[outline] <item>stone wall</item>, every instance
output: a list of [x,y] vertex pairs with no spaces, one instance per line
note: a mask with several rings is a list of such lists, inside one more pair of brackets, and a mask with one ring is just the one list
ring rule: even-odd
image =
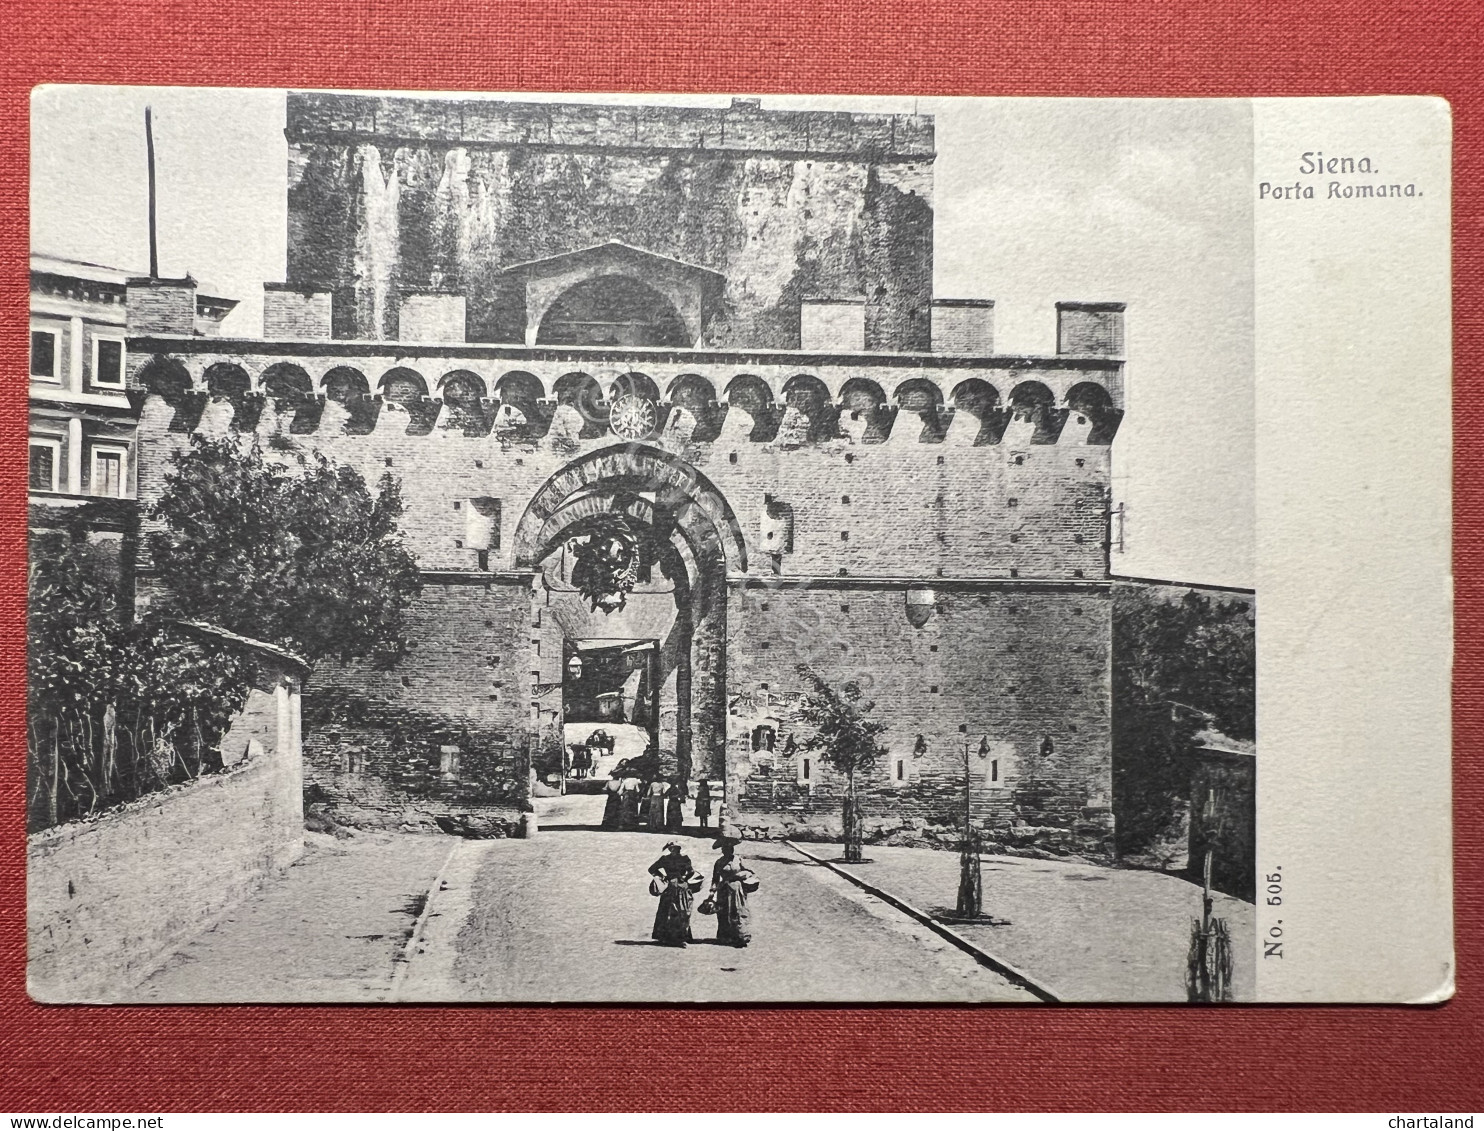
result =
[[[993,842],[1009,848],[1106,855],[1111,848],[1110,657],[1111,606],[1107,587],[959,587],[936,590],[919,626],[909,616],[907,586],[871,583],[849,588],[824,580],[808,587],[735,589],[729,620],[728,798],[732,819],[750,835],[838,836],[845,780],[803,747],[809,733],[796,714],[804,683],[795,668],[805,662],[836,688],[855,680],[889,729],[882,739],[889,754],[857,782],[868,825],[879,836],[956,836],[964,814],[964,746],[968,744],[972,813]],[[772,729],[771,750],[757,747],[759,727]],[[811,758],[807,783],[801,760]]]
[[330,292],[300,291],[283,286],[265,285],[263,316],[264,320],[263,333],[265,338],[271,340],[303,341],[330,338],[332,322],[331,297]]
[[[1055,844],[1100,853],[1108,819],[1107,445],[1077,439],[1075,415],[1054,442],[1039,442],[1029,422],[1011,421],[997,444],[923,442],[926,423],[903,411],[885,444],[859,443],[859,422],[842,420],[839,439],[756,442],[729,420],[714,441],[618,445],[612,436],[517,442],[442,425],[419,435],[398,407],[382,404],[377,428],[355,435],[340,404],[326,404],[319,431],[303,436],[269,403],[256,423],[268,446],[293,444],[354,466],[373,484],[386,471],[400,479],[406,511],[401,524],[426,576],[424,594],[410,612],[411,651],[391,670],[323,663],[315,674],[306,755],[311,778],[348,823],[418,824],[461,809],[505,816],[519,800],[507,783],[521,780],[534,744],[554,741],[562,636],[647,636],[630,614],[586,617],[579,628],[548,623],[561,609],[543,607],[528,563],[517,563],[517,528],[533,497],[561,470],[598,452],[616,476],[628,461],[642,480],[661,451],[704,476],[734,515],[749,559],[746,580],[731,587],[723,615],[707,620],[695,645],[690,701],[731,703],[766,683],[777,693],[797,688],[796,663],[809,658],[829,678],[872,677],[898,753],[923,733],[928,752],[911,759],[905,785],[880,785],[867,809],[933,824],[961,803],[959,726],[998,749],[1002,778],[975,797],[978,819],[1032,847]],[[766,824],[837,822],[836,786],[824,774],[806,794],[797,792],[793,772],[756,777],[747,769],[733,784],[751,813],[774,812]],[[158,493],[168,452],[188,439],[170,428],[172,409],[152,395],[140,418],[149,464],[140,479],[145,504]],[[694,737],[694,773],[738,775],[736,735],[715,733],[725,722],[698,706],[684,730]],[[356,724],[354,711],[324,714],[314,704],[326,690],[352,692],[382,721],[379,738]],[[498,525],[484,550],[468,545],[468,508],[472,499],[497,500]],[[908,591],[930,592],[926,626],[914,628],[907,611]],[[450,779],[441,769],[443,746],[459,746],[459,769]],[[1050,735],[1055,754],[1030,757]]]
[[932,276],[932,120],[922,116],[732,110],[474,102],[292,93],[288,97],[288,277],[292,283],[335,288],[336,337],[399,338],[398,295],[412,289],[451,289],[467,297],[469,340],[522,342],[525,315],[522,289],[504,268],[616,240],[719,272],[726,278],[722,310],[704,331],[705,344],[787,349],[799,347],[799,300],[816,296],[866,296],[866,348],[895,351],[928,348]]
[[[671,451],[713,481],[737,517],[755,571],[788,577],[884,575],[888,576],[1095,579],[1106,576],[1106,500],[1110,448],[1063,438],[1062,443],[1039,443],[1008,428],[1001,443],[978,446],[919,442],[922,421],[903,413],[886,444],[863,444],[847,438],[795,445],[749,442],[750,417],[734,411],[716,440],[705,444],[659,439],[646,446]],[[486,560],[491,571],[513,568],[514,530],[530,498],[561,468],[593,452],[626,448],[611,436],[516,442],[442,426],[423,434],[409,433],[407,412],[383,404],[377,428],[364,435],[347,434],[345,409],[333,402],[325,406],[320,430],[311,435],[291,435],[292,415],[278,412],[269,401],[256,422],[260,435],[316,451],[358,469],[372,486],[388,471],[401,480],[406,510],[402,526],[424,570],[476,571],[481,549],[467,544],[469,499],[498,499],[500,529]],[[171,430],[176,413],[158,397],[149,397],[141,416],[140,500],[145,509],[161,490],[170,452],[188,443],[188,434]],[[792,508],[792,549],[785,552],[768,539],[768,499]],[[202,422],[230,432],[231,408],[221,401],[224,415],[203,414]]]
[[270,697],[271,712],[253,709],[237,721],[223,746],[237,759],[254,743],[253,752],[227,771],[157,794],[91,820],[67,824],[29,837],[27,854],[28,984],[31,997],[44,1002],[110,1001],[147,976],[164,958],[298,856],[303,844],[302,787],[297,749],[277,749],[270,736],[277,733],[278,706]]
[[393,668],[383,670],[362,662],[322,661],[307,687],[304,756],[306,789],[336,823],[379,827],[428,826],[440,815],[480,813],[502,827],[516,820],[525,795],[531,738],[530,704],[539,676],[539,626],[533,626],[530,583],[461,581],[446,583],[429,581],[407,616],[410,653]]
[[142,278],[129,280],[127,287],[127,329],[129,334],[162,334],[193,335],[196,324],[196,296],[195,281],[188,277],[180,280]]

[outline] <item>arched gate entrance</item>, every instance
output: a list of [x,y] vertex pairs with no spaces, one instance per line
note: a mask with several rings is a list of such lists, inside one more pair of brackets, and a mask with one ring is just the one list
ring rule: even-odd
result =
[[603,724],[604,719],[650,736],[662,778],[722,780],[725,775],[727,574],[747,569],[745,542],[732,508],[713,483],[683,460],[652,446],[633,444],[603,449],[573,462],[551,477],[533,497],[517,525],[514,537],[514,565],[538,573],[533,596],[542,657],[562,663],[562,703],[540,702],[544,744],[560,743],[563,723]]

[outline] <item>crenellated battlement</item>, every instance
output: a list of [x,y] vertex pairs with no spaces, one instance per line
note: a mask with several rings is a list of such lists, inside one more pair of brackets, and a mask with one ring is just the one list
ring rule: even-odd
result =
[[863,445],[914,443],[977,447],[1000,444],[1110,444],[1122,415],[1123,362],[1105,357],[954,357],[941,354],[811,354],[792,351],[739,352],[599,349],[322,341],[311,342],[203,341],[161,337],[130,339],[130,387],[138,394],[157,393],[177,411],[177,431],[192,431],[214,401],[213,419],[246,431],[258,428],[271,400],[274,420],[289,415],[292,433],[439,435],[450,431],[517,442],[565,442],[610,435],[629,440],[665,438],[684,443],[707,443],[722,437],[789,448],[839,439]]
[[711,107],[538,102],[293,92],[288,96],[286,134],[291,144],[309,142],[404,141],[475,147],[713,151],[799,155],[821,158],[874,153],[880,159],[931,160],[935,154],[933,118],[929,115],[762,109],[759,99],[734,97],[729,107]]

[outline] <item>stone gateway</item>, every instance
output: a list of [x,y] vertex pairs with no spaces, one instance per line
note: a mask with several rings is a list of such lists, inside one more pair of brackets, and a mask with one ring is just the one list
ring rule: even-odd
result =
[[190,280],[153,280],[154,303],[129,302],[128,383],[140,407],[138,493],[145,506],[160,494],[170,455],[195,432],[257,434],[265,447],[316,450],[375,481],[388,470],[402,481],[405,533],[424,573],[410,652],[391,669],[324,663],[305,690],[306,789],[342,821],[399,825],[458,815],[512,823],[537,782],[564,775],[573,727],[632,734],[666,778],[709,779],[727,818],[750,836],[837,833],[843,781],[806,752],[798,712],[805,663],[831,683],[858,680],[890,729],[861,795],[869,832],[930,836],[970,809],[992,845],[1101,853],[1111,846],[1109,450],[1123,411],[1124,306],[1108,301],[1058,303],[1055,356],[997,355],[989,299],[932,296],[933,120],[924,116],[765,110],[742,98],[726,109],[536,104],[320,94],[289,95],[288,280],[266,283],[264,339],[194,337]]

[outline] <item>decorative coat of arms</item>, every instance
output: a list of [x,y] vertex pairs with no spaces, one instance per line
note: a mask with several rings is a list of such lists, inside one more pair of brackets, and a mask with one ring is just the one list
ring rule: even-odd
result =
[[633,393],[628,393],[619,397],[611,407],[609,420],[612,431],[622,438],[632,440],[646,439],[653,435],[658,421],[658,415],[654,403],[646,397]]
[[608,613],[622,609],[626,603],[627,594],[632,591],[637,582],[640,562],[638,539],[626,524],[616,524],[597,533],[575,538],[568,545],[576,561],[571,572],[571,582],[589,603],[592,610]]

